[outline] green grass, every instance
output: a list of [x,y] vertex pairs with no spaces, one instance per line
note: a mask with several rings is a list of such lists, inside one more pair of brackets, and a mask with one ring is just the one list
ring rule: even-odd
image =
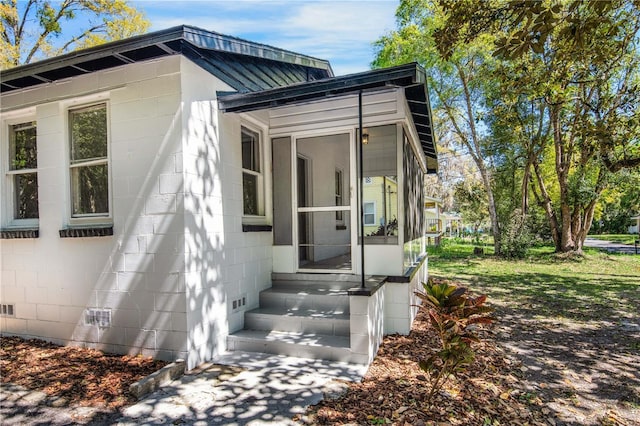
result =
[[540,247],[530,250],[525,260],[508,260],[495,257],[489,254],[492,250],[485,247],[485,255],[473,256],[473,245],[447,241],[441,248],[430,248],[429,269],[431,275],[463,282],[474,291],[488,294],[490,302],[509,310],[516,309],[519,313],[545,317],[578,319],[587,321],[604,319],[620,321],[626,318],[637,318],[640,307],[640,256],[608,254],[586,248],[583,258],[568,258],[554,254],[552,247]]
[[635,240],[638,240],[639,237],[638,234],[597,234],[599,235],[593,234],[595,235],[588,235],[589,238],[600,240],[626,244],[633,245]]

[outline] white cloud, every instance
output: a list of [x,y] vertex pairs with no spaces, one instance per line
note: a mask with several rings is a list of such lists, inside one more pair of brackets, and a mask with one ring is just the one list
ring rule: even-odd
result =
[[137,6],[147,11],[154,30],[185,24],[239,37],[320,58],[330,60],[337,75],[367,70],[373,57],[372,43],[395,26],[395,11],[398,1],[379,1],[258,1],[239,0],[233,1],[202,1],[172,1],[136,2]]

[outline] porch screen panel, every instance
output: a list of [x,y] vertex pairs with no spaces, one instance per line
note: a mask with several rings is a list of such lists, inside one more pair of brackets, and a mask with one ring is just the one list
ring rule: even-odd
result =
[[369,127],[364,130],[368,136],[368,143],[362,147],[363,151],[363,172],[364,176],[363,189],[363,198],[365,213],[364,231],[366,244],[398,244],[398,191],[397,178],[398,174],[397,165],[397,137],[398,127],[393,124],[381,126]]
[[272,138],[273,183],[273,225],[274,245],[293,245],[292,228],[292,166],[291,162],[292,152],[292,145],[290,137]]
[[405,220],[404,235],[405,243],[422,237],[425,231],[423,210],[424,208],[424,174],[420,166],[406,135],[404,135],[404,144],[403,151],[404,155],[403,162],[405,181],[404,190],[405,212]]

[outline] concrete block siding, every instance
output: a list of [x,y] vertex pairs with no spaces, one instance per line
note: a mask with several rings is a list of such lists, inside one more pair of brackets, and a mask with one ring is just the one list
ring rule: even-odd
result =
[[[0,240],[0,302],[15,304],[15,317],[0,317],[0,332],[44,338],[60,343],[84,345],[122,353],[142,353],[168,359],[187,358],[189,369],[225,348],[223,339],[230,330],[242,328],[242,313],[230,314],[229,299],[242,294],[256,307],[259,291],[270,285],[271,233],[241,233],[241,195],[240,142],[240,120],[234,115],[221,116],[215,100],[215,91],[230,89],[180,55],[160,59],[129,65],[2,96],[2,127],[10,120],[37,121],[39,204],[39,239]],[[67,115],[70,108],[102,102],[107,102],[109,134],[110,200],[114,236],[61,239],[57,231],[70,225]],[[107,328],[85,325],[84,314],[86,308],[110,309],[113,323]],[[9,224],[4,189],[0,204],[0,227]],[[7,144],[2,143],[3,175]]]

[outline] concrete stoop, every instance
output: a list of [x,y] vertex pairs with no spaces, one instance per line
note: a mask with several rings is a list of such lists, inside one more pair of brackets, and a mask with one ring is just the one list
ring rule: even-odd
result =
[[260,293],[260,308],[245,312],[245,328],[229,336],[227,340],[228,350],[233,351],[259,352],[297,357],[363,364],[367,364],[369,360],[351,349],[351,319],[349,289],[358,286],[358,277],[342,274],[273,274],[272,278],[272,287]]

